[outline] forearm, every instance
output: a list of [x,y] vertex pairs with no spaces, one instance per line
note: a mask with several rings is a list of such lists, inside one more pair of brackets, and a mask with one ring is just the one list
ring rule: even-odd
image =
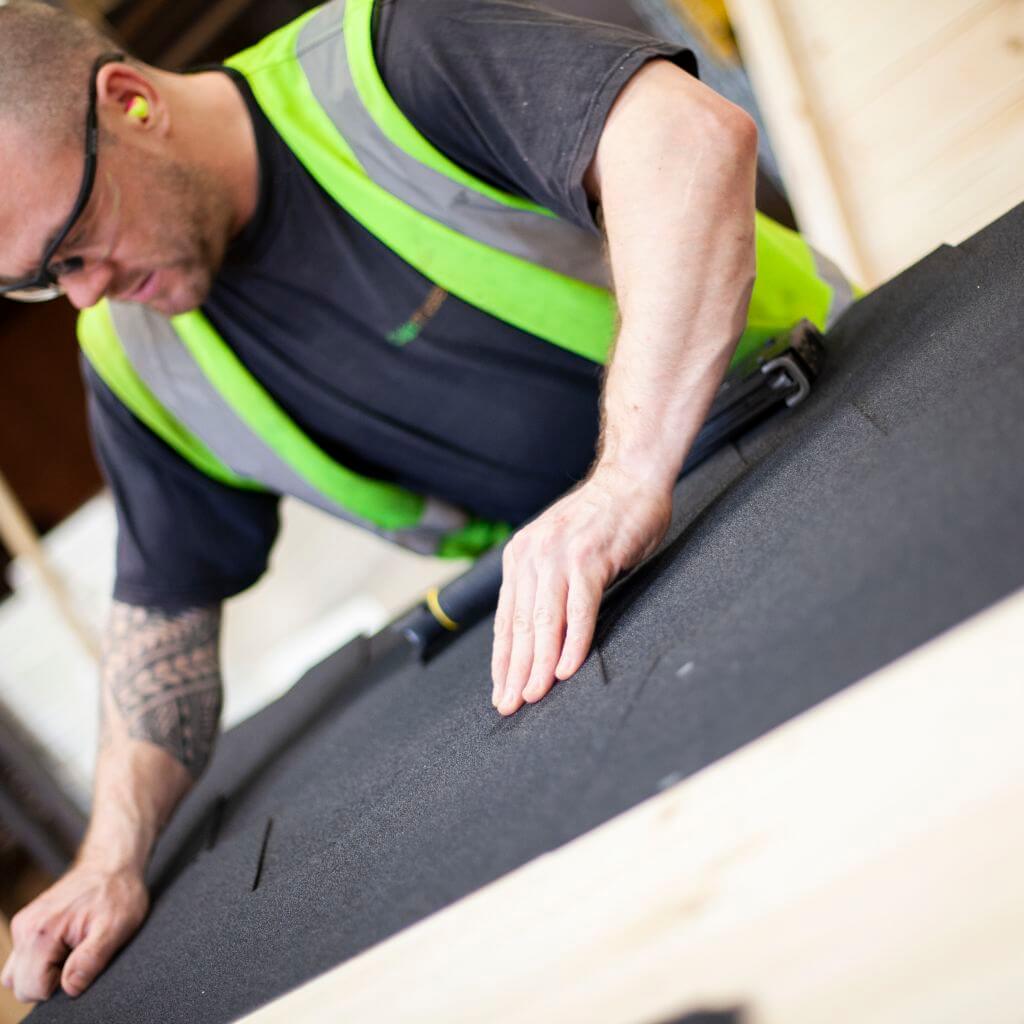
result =
[[754,194],[756,170],[756,128],[747,116],[669,64],[653,61],[634,78],[613,109],[595,160],[593,188],[600,194],[621,320],[620,330],[606,376],[602,409],[602,430],[595,470],[616,468],[670,488],[701,425],[743,330],[754,277]]
[[115,602],[109,619],[101,676],[101,735],[92,820],[74,866],[12,919],[14,947],[0,974],[0,983],[13,989],[21,1001],[48,999],[59,983],[69,996],[79,996],[141,925],[150,906],[143,873],[157,836],[176,805],[207,763],[215,740],[221,704],[221,685],[218,667],[219,607],[186,611],[173,615]]
[[505,548],[492,660],[492,702],[504,716],[545,696],[556,678],[566,679],[579,669],[590,649],[602,594],[612,580],[654,552],[670,522],[672,487],[706,414],[744,327],[754,276],[754,189],[756,169],[756,129],[746,115],[666,61],[655,60],[634,75],[613,106],[585,182],[590,197],[601,203],[621,319],[620,332],[608,367],[602,401],[602,429],[597,458],[586,480],[516,534]]
[[220,607],[191,610],[174,614],[114,602],[108,626],[101,677],[101,740],[97,765],[92,819],[77,861],[105,868],[143,871],[159,832],[209,760],[216,738],[223,694],[218,661]]

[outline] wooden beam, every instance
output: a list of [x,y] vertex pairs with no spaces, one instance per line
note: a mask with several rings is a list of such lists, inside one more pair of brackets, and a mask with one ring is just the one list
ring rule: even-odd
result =
[[795,51],[782,6],[775,0],[729,0],[729,8],[743,58],[780,164],[788,196],[799,225],[809,243],[833,260],[853,280],[864,287],[878,284],[878,276],[866,262],[854,230],[843,189],[843,177],[822,134],[822,123],[815,96],[802,73],[806,55]]
[[886,280],[942,243],[956,245],[1024,199],[1024,177],[1018,172],[1024,157],[1024,11],[1019,0],[906,0],[882,6],[852,0],[729,0],[729,8],[746,65],[779,160],[796,218],[808,239],[868,288]]
[[193,22],[188,28],[160,58],[160,65],[174,70],[186,66],[194,61],[197,56],[213,44],[219,36],[251,6],[252,0],[214,0]]
[[697,1008],[743,1007],[748,1024],[904,1024],[908,1021],[1017,1023],[1024,1000],[1024,759],[1020,752],[1024,706],[1024,590],[703,771],[567,845],[527,865],[245,1018],[251,1024],[348,1020],[440,1022],[573,1021],[658,1021]]
[[42,585],[52,601],[59,616],[92,660],[99,661],[99,642],[93,631],[79,614],[61,577],[52,566],[30,520],[1,472],[0,475],[0,538],[12,556],[23,558],[39,578]]

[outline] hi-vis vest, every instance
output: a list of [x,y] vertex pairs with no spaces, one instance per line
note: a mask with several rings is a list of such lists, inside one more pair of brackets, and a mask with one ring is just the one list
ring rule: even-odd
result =
[[[534,203],[498,190],[455,165],[419,134],[390,97],[375,65],[371,29],[374,0],[330,0],[226,62],[244,74],[268,119],[313,177],[338,204],[393,251],[441,288],[503,321],[596,362],[605,362],[616,330],[616,311],[601,240]],[[82,349],[99,375],[134,415],[197,468],[225,484],[293,495],[415,550],[453,557],[478,555],[509,535],[509,524],[476,519],[449,504],[351,471],[331,458],[306,435],[246,369],[199,309],[168,319],[139,305],[104,301],[81,314],[78,332]],[[758,274],[737,360],[805,317],[824,329],[852,297],[844,278],[794,233],[759,215],[756,236]]]

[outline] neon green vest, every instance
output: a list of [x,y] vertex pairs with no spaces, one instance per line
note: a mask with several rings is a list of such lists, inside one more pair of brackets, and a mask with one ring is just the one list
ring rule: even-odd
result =
[[[334,0],[286,26],[227,62],[244,74],[268,119],[311,174],[334,200],[388,247],[440,287],[497,318],[593,361],[605,362],[616,330],[616,312],[600,240],[533,203],[501,191],[456,166],[419,134],[388,95],[374,61],[371,30],[373,0]],[[441,501],[350,471],[318,448],[248,372],[199,309],[168,320],[143,307],[104,302],[80,315],[79,338],[87,357],[114,393],[152,430],[200,470],[227,484],[293,494],[416,550],[454,557],[478,554],[510,535],[510,525],[479,520]],[[796,234],[758,214],[756,237],[758,272],[747,321],[733,362],[738,361],[804,317],[823,329],[851,294],[845,280]]]

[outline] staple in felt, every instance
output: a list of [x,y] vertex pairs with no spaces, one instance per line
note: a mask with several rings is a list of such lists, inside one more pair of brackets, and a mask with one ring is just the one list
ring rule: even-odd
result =
[[712,763],[1024,585],[1024,473],[1024,297],[1018,283],[1024,260],[1024,205],[957,248],[943,247],[851,308],[828,335],[829,360],[811,397],[725,449],[680,483],[669,537],[652,559],[613,590],[601,612],[595,648],[578,674],[509,720],[490,708],[491,620],[476,626],[424,667],[366,639],[351,643],[308,674],[284,698],[224,736],[208,773],[182,806],[153,859],[153,911],[141,931],[88,992],[74,1002],[60,995],[33,1012],[31,1022],[230,1021]]

